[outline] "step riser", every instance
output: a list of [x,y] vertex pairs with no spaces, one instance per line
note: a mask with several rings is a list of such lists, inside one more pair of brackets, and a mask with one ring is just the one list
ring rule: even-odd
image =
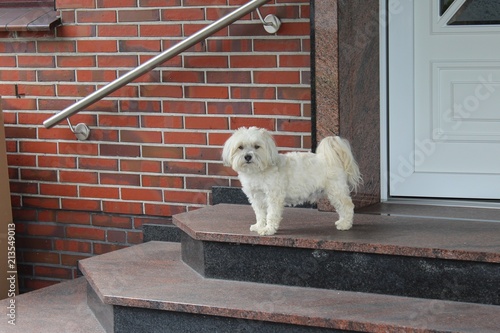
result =
[[500,265],[479,262],[423,258],[324,250],[317,250],[202,241],[196,240],[184,233],[181,237],[182,251],[182,260],[203,276],[209,278],[265,283],[373,293],[400,296],[500,305]]
[[115,329],[114,333],[135,333],[139,332],[158,333],[176,333],[199,332],[236,333],[266,332],[281,333],[322,333],[355,332],[353,331],[343,331],[330,329],[269,322],[257,321],[243,319],[176,312],[116,306],[114,311]]

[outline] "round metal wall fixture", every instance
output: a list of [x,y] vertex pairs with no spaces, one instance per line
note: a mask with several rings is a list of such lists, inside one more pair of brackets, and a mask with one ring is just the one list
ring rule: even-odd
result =
[[268,14],[264,19],[264,28],[268,33],[272,34],[276,33],[279,29],[281,25],[281,22],[278,17],[272,14]]
[[83,141],[87,140],[90,134],[90,130],[88,126],[87,125],[83,123],[80,123],[75,126],[74,133],[78,140]]

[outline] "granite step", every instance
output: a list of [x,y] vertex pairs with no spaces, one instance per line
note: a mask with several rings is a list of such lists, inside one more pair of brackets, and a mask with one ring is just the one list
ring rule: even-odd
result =
[[334,224],[338,215],[309,209],[286,208],[281,226],[277,234],[270,236],[261,236],[248,230],[255,217],[250,206],[221,204],[174,216],[173,223],[182,230],[182,260],[204,277],[231,280],[382,294],[411,297],[500,305],[500,223],[441,217],[437,218],[426,216],[395,216],[364,214],[356,214],[353,228],[348,231],[336,231]]
[[28,293],[20,295],[15,297],[15,325],[9,324],[8,320],[12,319],[5,315],[11,312],[8,308],[10,304],[10,299],[5,299],[0,301],[0,306],[3,315],[0,321],[0,332],[11,333],[27,333],[31,332],[42,333],[105,333],[104,329],[96,318],[93,313],[87,305],[87,283],[84,277],[78,279],[69,281]]
[[89,283],[89,302],[108,332],[177,332],[232,332],[347,332],[498,332],[500,328],[500,306],[413,298],[341,291],[205,278],[198,274],[181,260],[181,244],[151,241],[146,243],[80,261],[80,268]]

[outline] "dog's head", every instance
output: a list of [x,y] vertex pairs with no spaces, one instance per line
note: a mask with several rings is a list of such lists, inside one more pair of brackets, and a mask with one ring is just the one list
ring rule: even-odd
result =
[[246,128],[242,127],[237,130],[225,143],[222,155],[222,159],[225,166],[231,166],[236,172],[253,173],[262,171],[278,163],[279,157],[277,149],[274,140],[267,130],[255,127]]

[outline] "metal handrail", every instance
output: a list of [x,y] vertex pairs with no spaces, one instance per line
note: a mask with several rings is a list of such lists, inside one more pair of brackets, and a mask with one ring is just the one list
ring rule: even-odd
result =
[[194,45],[212,35],[223,28],[228,26],[242,17],[243,17],[271,0],[252,0],[238,8],[232,12],[209,25],[146,62],[101,88],[67,108],[44,121],[43,124],[46,128],[50,128],[67,118],[107,96],[122,87],[149,71],[184,51]]

